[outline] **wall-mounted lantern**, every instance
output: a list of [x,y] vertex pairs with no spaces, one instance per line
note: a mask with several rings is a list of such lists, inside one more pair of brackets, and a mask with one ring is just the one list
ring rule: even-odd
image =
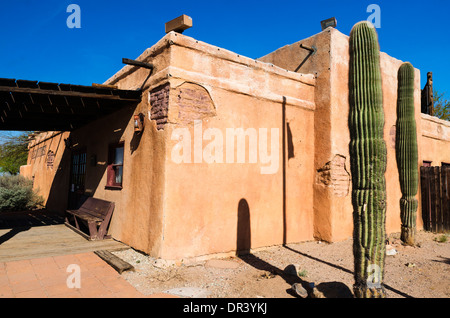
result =
[[144,115],[141,113],[134,115],[134,132],[136,133],[140,133],[143,131],[144,127]]

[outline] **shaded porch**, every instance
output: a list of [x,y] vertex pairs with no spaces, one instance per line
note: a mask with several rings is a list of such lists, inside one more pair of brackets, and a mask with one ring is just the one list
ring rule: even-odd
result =
[[72,131],[106,115],[130,105],[135,105],[141,101],[141,90],[122,90],[112,86],[96,84],[89,86],[32,81],[0,78],[0,130],[45,131]]
[[0,262],[7,262],[64,255],[76,254],[101,250],[120,250],[129,248],[130,247],[113,239],[108,239],[100,241],[89,241],[69,228],[64,223],[64,218],[60,215],[43,210],[31,211],[0,213]]

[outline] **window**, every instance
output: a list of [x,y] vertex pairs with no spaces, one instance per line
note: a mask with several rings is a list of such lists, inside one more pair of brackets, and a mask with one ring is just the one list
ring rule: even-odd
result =
[[117,144],[110,146],[109,151],[109,157],[107,171],[107,183],[106,188],[121,189],[123,180],[123,169],[124,149],[124,145],[122,142],[121,144]]

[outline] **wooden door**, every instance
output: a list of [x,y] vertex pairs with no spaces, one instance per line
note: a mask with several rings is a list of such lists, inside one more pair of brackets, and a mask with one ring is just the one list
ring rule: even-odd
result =
[[69,199],[68,201],[69,209],[77,209],[82,203],[82,198],[84,197],[85,189],[86,165],[86,150],[72,151],[71,162],[70,180],[69,189]]

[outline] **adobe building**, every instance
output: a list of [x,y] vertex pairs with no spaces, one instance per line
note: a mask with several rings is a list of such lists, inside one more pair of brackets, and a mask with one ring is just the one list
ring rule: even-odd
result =
[[[350,238],[353,231],[348,118],[348,91],[349,56],[348,37],[334,28],[328,28],[314,36],[281,48],[261,58],[255,60],[172,31],[136,59],[142,63],[152,63],[153,69],[128,64],[103,84],[104,89],[140,92],[140,99],[121,106],[111,113],[100,114],[68,131],[49,131],[40,133],[30,142],[28,164],[21,168],[21,174],[34,180],[34,186],[46,200],[47,209],[63,213],[70,206],[74,206],[81,197],[89,196],[114,202],[115,208],[109,228],[112,237],[152,256],[170,260],[215,255],[227,255],[269,246],[315,240],[334,242]],[[388,154],[386,177],[387,197],[386,233],[400,232],[400,188],[395,155],[395,135],[397,84],[397,70],[403,62],[381,52],[381,64],[385,121],[385,137]],[[416,69],[415,104],[420,166],[424,160],[438,166],[450,162],[450,123],[421,113],[421,94],[420,71]],[[419,204],[417,228],[422,229],[421,209]],[[416,198],[421,200],[420,187]]]

